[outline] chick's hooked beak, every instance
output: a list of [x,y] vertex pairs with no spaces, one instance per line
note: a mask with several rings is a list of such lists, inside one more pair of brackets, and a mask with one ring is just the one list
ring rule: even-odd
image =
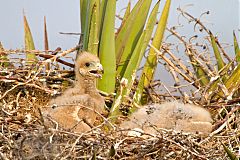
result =
[[93,70],[92,68],[89,72],[91,72],[89,73],[96,77],[98,78],[102,78],[102,76],[104,72],[103,66],[99,63],[97,63],[93,66],[95,66]]

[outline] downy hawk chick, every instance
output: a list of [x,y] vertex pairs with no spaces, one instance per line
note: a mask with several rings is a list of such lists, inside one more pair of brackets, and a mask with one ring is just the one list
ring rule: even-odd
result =
[[76,79],[73,88],[68,89],[60,96],[50,101],[48,105],[50,107],[43,112],[44,121],[48,125],[53,125],[57,123],[60,127],[76,132],[82,132],[89,131],[101,114],[105,113],[104,105],[105,105],[104,99],[99,93],[96,87],[96,79],[102,77],[103,72],[103,68],[98,57],[92,54],[87,52],[82,52],[77,58],[75,64],[75,73]]

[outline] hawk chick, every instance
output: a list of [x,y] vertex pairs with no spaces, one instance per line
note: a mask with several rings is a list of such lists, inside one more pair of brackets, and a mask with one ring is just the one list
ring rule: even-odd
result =
[[60,96],[54,99],[49,102],[48,106],[56,106],[53,108],[51,107],[43,112],[44,121],[46,121],[48,125],[56,123],[61,127],[65,129],[70,129],[71,131],[80,132],[89,131],[94,124],[98,117],[105,111],[104,106],[105,104],[104,99],[99,93],[96,87],[96,79],[102,77],[103,72],[103,68],[98,57],[92,54],[87,52],[82,52],[77,58],[75,64],[75,74],[76,78],[75,83],[73,88],[68,89]]
[[162,104],[156,104],[143,107],[138,110],[129,117],[129,121],[125,121],[119,126],[126,129],[133,129],[138,128],[142,129],[145,133],[154,134],[158,132],[153,128],[159,128],[172,129],[178,131],[194,133],[198,132],[203,133],[210,133],[212,129],[212,120],[211,116],[209,112],[203,108],[195,105],[189,104],[185,104],[175,101],[171,102],[167,102]]

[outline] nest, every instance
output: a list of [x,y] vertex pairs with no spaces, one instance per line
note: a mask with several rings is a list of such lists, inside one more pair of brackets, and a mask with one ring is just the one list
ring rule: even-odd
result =
[[[25,68],[14,69],[1,72],[0,79],[0,124],[1,128],[0,137],[0,155],[1,159],[91,159],[219,159],[227,159],[228,156],[223,146],[227,146],[234,154],[239,155],[240,134],[239,127],[240,122],[238,100],[224,103],[218,105],[225,109],[226,113],[222,116],[215,116],[215,131],[209,135],[193,134],[180,133],[170,130],[159,129],[157,135],[149,135],[144,133],[139,137],[128,136],[125,131],[116,126],[112,126],[111,130],[106,131],[100,128],[96,127],[92,131],[80,134],[75,133],[58,128],[49,128],[45,127],[41,119],[40,109],[57,93],[62,91],[67,87],[71,86],[73,77],[73,71],[61,70],[53,70],[47,74],[39,70],[38,66],[30,71]],[[161,97],[156,95],[150,95],[153,97]],[[105,97],[107,99],[111,101],[111,97]]]
[[98,129],[93,130],[90,132],[82,134],[78,134],[61,130],[62,129],[48,129],[43,127],[43,126],[31,123],[20,123],[16,121],[7,122],[2,120],[1,125],[2,130],[0,135],[1,137],[1,153],[0,155],[2,159],[91,159],[89,158],[96,159],[227,159],[227,156],[222,146],[222,142],[232,147],[232,149],[237,151],[239,143],[239,133],[233,132],[227,132],[221,135],[210,136],[204,136],[196,134],[191,134],[177,133],[173,131],[159,130],[158,135],[154,136],[148,135],[144,135],[141,137],[133,137],[127,136],[120,130],[113,130],[107,133],[103,133]]
[[[82,134],[78,134],[63,130],[60,128],[46,128],[41,121],[39,114],[39,110],[51,97],[51,93],[46,89],[40,89],[34,85],[38,82],[32,81],[26,85],[19,85],[19,83],[10,82],[1,80],[0,84],[1,100],[0,123],[1,127],[0,140],[0,157],[3,159],[86,159],[172,159],[227,159],[227,155],[222,144],[229,147],[235,153],[239,152],[239,145],[240,137],[239,126],[239,113],[233,111],[234,118],[230,121],[226,121],[225,128],[221,128],[209,135],[194,134],[178,133],[174,131],[163,130],[159,130],[157,135],[148,135],[143,133],[141,137],[132,137],[125,134],[126,132],[121,130],[116,126],[111,130],[106,132],[98,128],[93,129],[92,131]],[[224,124],[223,122],[220,126]]]

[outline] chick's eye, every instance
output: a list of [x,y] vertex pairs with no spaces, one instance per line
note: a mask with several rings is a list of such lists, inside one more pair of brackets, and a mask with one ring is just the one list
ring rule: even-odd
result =
[[90,66],[90,63],[86,62],[88,63],[85,63],[85,66],[88,67]]

